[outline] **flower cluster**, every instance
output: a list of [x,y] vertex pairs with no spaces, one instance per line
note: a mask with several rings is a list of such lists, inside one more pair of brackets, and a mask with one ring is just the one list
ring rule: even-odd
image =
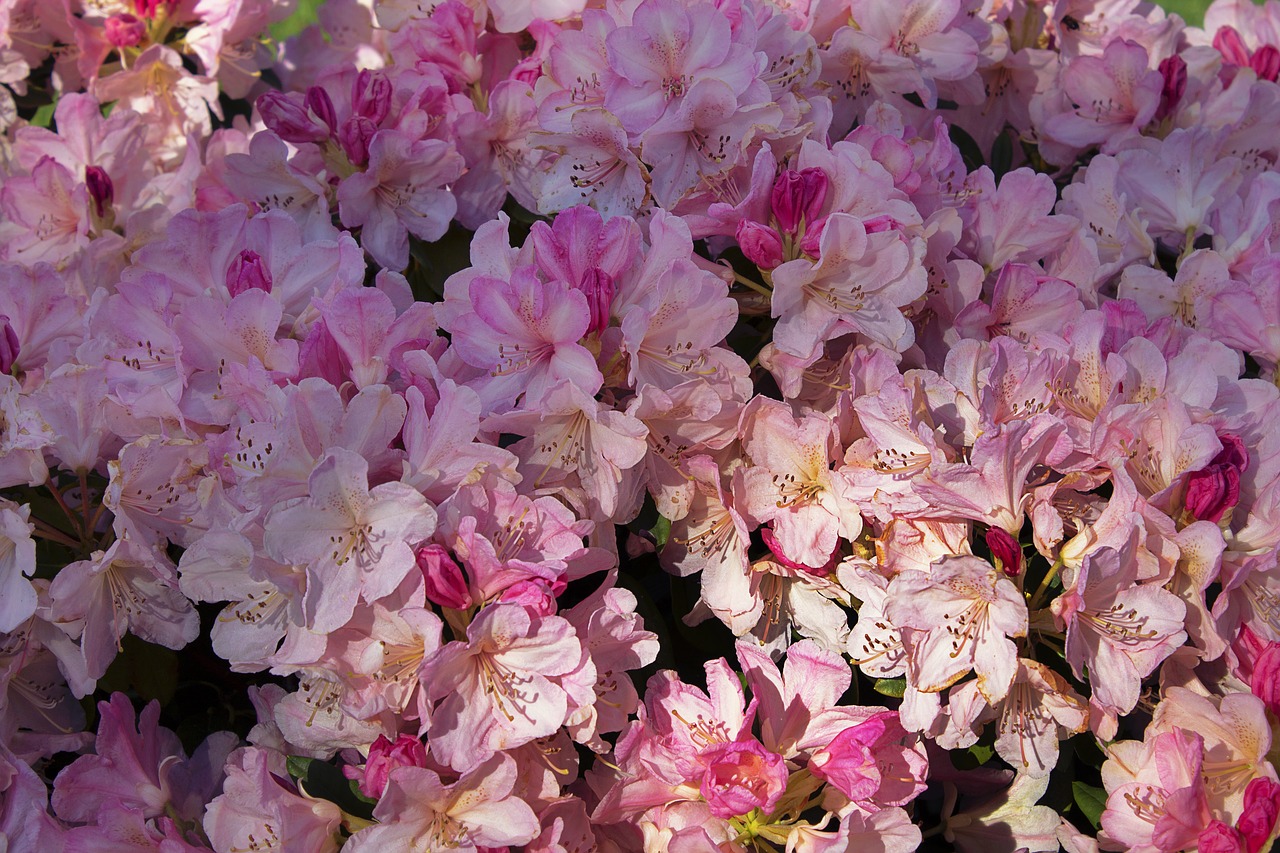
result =
[[15,851],[643,851],[647,853],[1186,850],[1259,853],[1280,829],[1280,465],[1280,4],[1216,0],[1200,29],[1137,0],[625,0],[334,0],[296,13],[290,0],[0,1],[0,848]]

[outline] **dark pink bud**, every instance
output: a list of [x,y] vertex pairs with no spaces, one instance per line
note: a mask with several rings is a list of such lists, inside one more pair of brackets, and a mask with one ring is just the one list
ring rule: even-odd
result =
[[1242,473],[1248,469],[1249,461],[1248,453],[1243,441],[1239,436],[1228,433],[1222,433],[1217,436],[1222,446],[1222,450],[1216,455],[1211,464],[1227,465],[1235,468]]
[[539,580],[522,580],[510,586],[501,593],[500,600],[504,602],[521,605],[542,616],[554,615],[558,608],[555,590]]
[[258,289],[270,294],[272,287],[272,278],[261,256],[255,251],[247,249],[242,251],[233,260],[225,273],[225,285],[233,298],[250,289]]
[[1186,510],[1197,520],[1205,520],[1217,523],[1227,511],[1239,501],[1239,474],[1235,469],[1225,466],[1211,465],[1188,475],[1185,503]]
[[543,59],[535,55],[528,57],[517,64],[508,75],[508,79],[526,83],[532,87],[542,75]]
[[352,100],[353,110],[356,114],[367,118],[375,125],[380,124],[387,116],[390,110],[392,93],[392,85],[384,73],[365,69],[359,72],[353,87]]
[[1156,115],[1157,120],[1162,119],[1172,114],[1176,109],[1186,91],[1187,81],[1187,68],[1186,63],[1179,55],[1173,55],[1160,62],[1159,69],[1162,76],[1162,87],[1160,103]]
[[1240,490],[1240,475],[1248,466],[1248,455],[1243,443],[1238,436],[1230,434],[1219,435],[1223,448],[1210,464],[1204,468],[1188,475],[1184,507],[1194,518],[1218,523],[1226,512],[1238,503]]
[[828,178],[822,170],[817,168],[807,168],[800,171],[786,170],[775,179],[771,194],[772,211],[780,229],[785,233],[794,236],[808,223],[812,222],[819,216],[828,188]]
[[137,16],[126,13],[121,13],[110,16],[104,23],[104,32],[107,42],[117,48],[134,47],[140,44],[146,35],[146,26]]
[[1273,715],[1280,717],[1280,644],[1267,642],[1264,648],[1253,661],[1252,672],[1249,680],[1251,692],[1263,702]]
[[891,217],[886,215],[881,215],[863,221],[863,227],[867,234],[872,234],[890,231],[900,227],[898,222]]
[[426,751],[422,741],[409,735],[400,735],[393,744],[385,735],[380,735],[369,748],[368,758],[363,768],[348,766],[343,768],[344,775],[349,779],[357,781],[362,794],[371,799],[379,799],[385,790],[390,773],[400,767],[425,767],[427,763]]
[[336,114],[330,97],[327,90],[319,86],[310,86],[307,91],[304,98],[304,105],[311,113],[331,131],[337,124]]
[[98,218],[104,218],[112,207],[114,202],[114,191],[113,182],[105,170],[97,166],[87,166],[86,171],[86,188],[94,205],[94,211]]
[[1237,66],[1249,66],[1250,53],[1238,31],[1229,26],[1223,26],[1215,34],[1213,40],[1213,47],[1219,51],[1227,63]]
[[747,814],[758,808],[766,815],[773,810],[785,789],[789,774],[782,756],[767,750],[758,740],[717,743],[698,756],[707,766],[701,782],[700,790],[712,814],[725,819]]
[[782,239],[776,230],[769,226],[749,220],[741,220],[736,228],[736,238],[744,255],[761,269],[772,270],[785,261]]
[[616,293],[616,286],[612,276],[598,268],[591,268],[584,275],[579,289],[585,294],[590,309],[591,319],[587,334],[598,334],[608,327],[612,302]]
[[465,578],[461,569],[444,548],[435,544],[429,544],[419,548],[416,553],[416,562],[424,577],[426,598],[443,607],[459,610],[465,609],[473,603]]
[[1255,72],[1259,79],[1275,82],[1280,74],[1280,51],[1275,46],[1267,44],[1261,47],[1250,58],[1249,65]]
[[822,217],[807,226],[804,235],[799,246],[804,254],[815,259],[819,259],[821,254],[820,240],[827,224],[827,217]]
[[990,527],[985,534],[985,541],[993,557],[1001,569],[1010,577],[1016,577],[1021,574],[1023,567],[1023,552],[1017,539],[1000,527]]
[[1277,819],[1280,814],[1280,783],[1260,777],[1250,781],[1246,788],[1242,813],[1236,827],[1244,838],[1246,853],[1260,853],[1275,828]]
[[792,570],[805,572],[821,576],[826,576],[831,574],[839,563],[841,550],[838,542],[827,562],[823,565],[816,567],[798,563],[785,555],[772,529],[765,527],[760,530],[762,539],[778,563]]
[[134,6],[136,14],[140,17],[150,20],[154,18],[163,11],[167,13],[174,6],[175,0],[134,0]]
[[20,342],[8,316],[0,315],[0,360],[0,374],[10,374],[20,352]]
[[1233,828],[1218,820],[1213,820],[1199,835],[1197,849],[1202,853],[1244,853],[1245,848],[1243,836]]
[[302,98],[296,93],[284,93],[269,90],[257,99],[256,107],[266,126],[287,142],[296,144],[323,141],[329,136],[328,127],[309,111]]
[[363,166],[367,164],[369,147],[373,137],[377,132],[377,126],[367,117],[357,115],[350,118],[343,124],[338,133],[338,139],[349,160],[357,166]]

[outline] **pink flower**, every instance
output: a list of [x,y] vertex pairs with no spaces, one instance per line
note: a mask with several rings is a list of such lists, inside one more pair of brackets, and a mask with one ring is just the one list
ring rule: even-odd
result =
[[347,178],[339,186],[337,195],[342,223],[348,227],[361,227],[361,244],[377,262],[387,268],[398,271],[406,268],[409,258],[408,234],[430,242],[443,236],[457,208],[456,200],[444,186],[462,175],[463,159],[449,143],[436,139],[414,140],[400,131],[382,130],[375,133],[369,145],[369,163],[366,171]]
[[998,702],[1006,695],[1017,671],[1017,651],[1011,637],[1025,636],[1029,625],[1025,599],[1010,579],[980,558],[960,556],[940,560],[927,572],[904,570],[889,584],[887,614],[895,625],[904,630],[903,641],[907,648],[907,680],[921,692],[937,692],[956,682],[972,669],[977,672],[979,688],[989,702]]
[[1149,733],[1146,742],[1122,741],[1112,744],[1108,750],[1109,757],[1102,767],[1102,780],[1107,792],[1106,808],[1101,816],[1102,840],[1131,849],[1158,851],[1177,851],[1193,844],[1211,819],[1205,795],[1205,782],[1200,774],[1203,740],[1192,732],[1176,728],[1158,734]]
[[1094,703],[1117,714],[1127,714],[1137,703],[1141,681],[1188,639],[1184,623],[1186,606],[1177,596],[1154,583],[1138,584],[1135,552],[1139,536],[1135,533],[1122,548],[1100,547],[1089,553],[1065,593],[1051,604],[1056,621],[1066,630],[1066,658],[1077,678],[1081,678],[1087,665]]
[[732,818],[759,809],[766,815],[771,813],[782,795],[789,775],[782,757],[765,749],[758,741],[752,739],[718,744],[703,752],[699,758],[706,766],[699,791],[709,804],[712,813],[721,818]]
[[483,608],[467,628],[467,642],[450,642],[426,660],[422,677],[430,696],[438,702],[431,718],[430,745],[433,755],[459,771],[469,772],[494,754],[555,733],[579,704],[594,702],[595,667],[585,653],[571,623],[558,616],[536,616],[520,605],[500,603]]
[[815,776],[831,784],[853,802],[869,801],[882,785],[881,773],[873,747],[888,731],[897,730],[897,736],[902,737],[901,727],[894,712],[884,712],[842,731],[828,745],[811,756],[809,767]]
[[1238,831],[1219,820],[1213,820],[1199,836],[1196,843],[1199,853],[1245,853],[1245,839]]
[[226,766],[227,777],[220,795],[211,802],[203,818],[203,828],[215,850],[221,853],[273,846],[282,849],[285,843],[316,853],[335,853],[339,849],[341,810],[331,802],[301,795],[288,780],[284,755],[262,748],[250,747],[233,753]]

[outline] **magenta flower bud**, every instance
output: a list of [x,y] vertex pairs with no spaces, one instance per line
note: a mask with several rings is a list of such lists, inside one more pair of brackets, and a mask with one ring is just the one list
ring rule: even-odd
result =
[[1267,44],[1261,47],[1250,57],[1249,65],[1255,72],[1260,80],[1275,82],[1280,74],[1280,51],[1275,46]]
[[392,85],[384,73],[367,69],[360,71],[353,85],[352,104],[355,113],[368,119],[375,125],[380,124],[387,116],[390,110],[392,93]]
[[153,19],[163,10],[167,12],[174,4],[174,0],[134,0],[134,5],[135,11],[138,16],[149,20]]
[[426,597],[434,603],[443,607],[459,610],[467,609],[473,602],[463,572],[456,562],[450,557],[446,549],[436,544],[429,544],[419,548],[416,553],[416,562],[424,577]]
[[98,218],[104,218],[114,202],[114,187],[111,179],[103,168],[96,166],[87,166],[85,178],[87,191],[94,205],[94,211]]
[[1260,853],[1275,828],[1277,819],[1280,814],[1280,784],[1267,778],[1259,777],[1250,781],[1246,788],[1242,813],[1236,827],[1245,840],[1245,853]]
[[1200,834],[1197,841],[1197,848],[1200,853],[1244,853],[1245,848],[1243,836],[1233,828],[1218,820],[1213,820]]
[[146,35],[146,26],[139,18],[134,15],[126,13],[111,15],[104,23],[104,32],[107,42],[117,48],[135,47],[140,44]]
[[367,164],[369,147],[373,137],[377,132],[377,126],[367,117],[357,115],[350,118],[339,128],[338,139],[349,160],[355,165],[363,167]]
[[0,374],[10,374],[20,352],[20,342],[8,316],[0,315],[0,360]]
[[1226,512],[1238,503],[1240,491],[1240,475],[1248,466],[1248,456],[1240,437],[1230,434],[1219,435],[1223,448],[1209,465],[1188,475],[1184,503],[1186,509],[1194,518],[1218,523]]
[[522,580],[510,586],[501,593],[500,600],[505,603],[516,604],[527,608],[540,616],[547,616],[554,615],[558,609],[555,592],[544,583],[536,580]]
[[1170,115],[1175,111],[1185,92],[1187,84],[1187,69],[1186,62],[1179,55],[1173,55],[1160,62],[1159,69],[1162,76],[1162,87],[1160,103],[1156,115],[1157,120],[1162,119]]
[[1016,538],[1000,527],[990,527],[985,534],[985,541],[993,557],[997,560],[998,564],[1008,577],[1016,577],[1021,574],[1023,567],[1023,552]]
[[267,127],[276,133],[281,139],[294,144],[323,141],[329,137],[329,128],[311,112],[297,93],[283,93],[269,90],[257,99],[256,106],[258,111]]
[[336,113],[327,90],[319,86],[312,86],[307,89],[304,99],[304,105],[317,119],[325,125],[330,133],[337,125]]
[[361,794],[371,799],[379,799],[385,790],[390,773],[400,767],[425,767],[427,763],[426,749],[421,740],[409,735],[400,735],[393,744],[385,735],[379,735],[370,747],[368,757],[363,768],[348,766],[343,768],[344,775],[349,779],[357,781]]
[[269,271],[260,255],[255,251],[247,249],[241,251],[228,268],[225,275],[225,284],[232,298],[254,287],[270,294],[273,282]]
[[612,276],[600,269],[594,267],[586,271],[579,288],[586,296],[590,312],[591,319],[587,334],[598,334],[608,327],[612,302],[616,293],[616,286]]
[[1212,46],[1220,52],[1227,63],[1237,66],[1248,66],[1250,57],[1249,51],[1238,31],[1229,26],[1219,27],[1214,36]]
[[1273,715],[1280,718],[1280,643],[1265,642],[1263,649],[1253,662],[1252,671],[1249,681],[1251,692],[1262,701]]
[[803,228],[804,224],[813,222],[819,215],[827,193],[829,181],[825,173],[819,168],[807,168],[800,171],[786,170],[776,178],[772,188],[771,199],[772,212],[781,230],[785,233],[794,236]]
[[749,220],[742,220],[738,224],[736,231],[736,238],[744,255],[761,269],[770,271],[783,263],[785,259],[782,240],[777,231],[769,226]]
[[789,775],[782,757],[765,749],[757,740],[716,744],[702,753],[699,759],[707,765],[699,788],[713,815],[726,819],[747,814],[758,808],[765,814],[771,813],[785,789]]
[[801,251],[806,255],[814,259],[819,259],[821,254],[820,242],[827,223],[827,217],[823,217],[808,225],[800,244]]

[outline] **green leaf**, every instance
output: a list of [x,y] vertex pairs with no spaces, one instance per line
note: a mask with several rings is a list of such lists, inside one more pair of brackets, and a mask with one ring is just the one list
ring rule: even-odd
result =
[[143,701],[157,700],[163,705],[168,705],[176,690],[178,677],[178,656],[173,650],[144,641],[131,634],[126,634],[121,643],[121,652],[110,665],[99,686],[108,691],[135,692]]
[[997,182],[1012,168],[1012,141],[1009,131],[1004,131],[999,134],[993,143],[990,162],[993,173]]
[[957,147],[968,170],[973,171],[985,164],[982,153],[977,143],[968,133],[957,125],[952,124],[949,128],[949,135],[951,140]]
[[663,516],[659,515],[658,520],[650,530],[654,538],[657,549],[662,549],[669,539],[671,526],[671,520]]
[[902,698],[905,692],[906,685],[906,681],[904,677],[890,679],[877,679],[872,688],[878,693],[882,695],[894,698]]
[[299,33],[308,26],[318,20],[317,12],[323,0],[298,0],[295,10],[289,17],[270,26],[270,32],[273,39],[277,41],[282,41]]
[[31,119],[31,124],[38,127],[49,128],[52,126],[56,103],[49,103],[38,108]]
[[1100,825],[1100,817],[1106,806],[1106,794],[1103,789],[1077,781],[1072,783],[1074,799],[1083,814],[1096,830]]
[[291,755],[287,757],[286,764],[287,771],[292,778],[297,779],[305,779],[309,768],[315,759],[308,757]]
[[371,818],[373,802],[357,794],[358,789],[354,788],[338,767],[326,761],[290,756],[287,760],[287,769],[307,795],[332,802],[348,814],[367,819]]

